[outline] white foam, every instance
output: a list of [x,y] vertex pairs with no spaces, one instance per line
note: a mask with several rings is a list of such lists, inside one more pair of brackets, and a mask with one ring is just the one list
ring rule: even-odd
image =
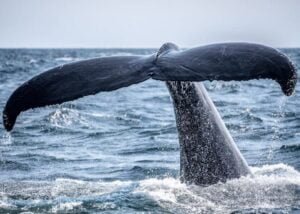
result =
[[49,119],[50,123],[56,127],[57,127],[61,128],[66,126],[70,126],[76,123],[88,126],[88,123],[84,117],[82,117],[78,111],[73,109],[63,108],[59,108],[50,114]]
[[252,167],[253,175],[231,180],[225,183],[220,183],[206,187],[202,187],[191,185],[186,185],[181,183],[177,180],[172,178],[168,178],[160,180],[156,179],[152,179],[141,181],[139,186],[134,192],[141,193],[148,195],[166,209],[173,211],[180,209],[183,212],[209,212],[213,210],[214,213],[218,213],[229,212],[240,209],[279,208],[293,206],[300,206],[299,197],[297,191],[300,187],[300,173],[292,167],[284,164],[278,164],[274,165],[267,165],[260,167]]
[[0,208],[8,209],[11,208],[15,208],[17,207],[12,204],[6,201],[1,198],[0,203]]
[[0,140],[0,145],[11,145],[13,142],[13,140],[10,132],[5,132],[2,136]]
[[52,198],[63,196],[73,197],[88,196],[97,196],[105,194],[111,193],[118,190],[120,188],[125,188],[126,186],[131,184],[131,182],[124,182],[120,181],[106,182],[98,181],[100,182],[91,182],[73,179],[70,179],[60,178],[55,180],[54,184],[51,185],[51,194]]
[[194,194],[191,188],[185,184],[181,183],[178,179],[170,178],[166,178],[164,179],[150,179],[141,181],[139,187],[135,190],[134,194],[144,194],[150,196],[154,200],[162,207],[172,212],[180,213],[185,212],[196,212],[196,213],[200,210],[209,210],[216,206],[212,201],[208,200],[200,195]]
[[101,210],[118,209],[117,205],[113,201],[119,201],[123,198],[127,198],[127,200],[135,200],[139,198],[152,201],[159,205],[162,209],[170,212],[183,213],[227,213],[235,210],[254,209],[267,209],[291,207],[300,207],[299,195],[300,183],[300,173],[292,167],[284,164],[277,164],[275,165],[267,165],[260,167],[251,167],[253,174],[248,176],[237,179],[230,180],[225,183],[220,183],[206,187],[191,185],[187,185],[174,178],[157,179],[153,178],[137,181],[114,181],[110,182],[98,181],[85,181],[73,179],[57,179],[52,182],[33,182],[5,183],[5,189],[0,189],[0,207],[9,207],[14,199],[9,197],[16,195],[33,204],[39,203],[39,199],[46,198],[46,204],[53,204],[52,211],[57,212],[68,211],[79,208],[84,205],[82,203],[87,197],[90,200],[97,199],[93,206]]
[[139,185],[139,188],[136,189],[134,193],[140,193],[149,194],[153,199],[158,200],[169,201],[175,203],[176,201],[176,197],[175,192],[181,190],[186,189],[186,185],[180,182],[180,181],[173,178],[166,178],[161,180],[155,179],[150,179],[141,181]]
[[66,211],[64,212],[72,210],[77,207],[80,207],[82,204],[82,202],[64,202],[66,203],[61,203],[57,205],[52,208],[52,212],[56,213],[62,211]]

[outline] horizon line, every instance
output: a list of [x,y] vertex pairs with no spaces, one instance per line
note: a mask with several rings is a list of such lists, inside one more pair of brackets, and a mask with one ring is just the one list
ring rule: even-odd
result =
[[[134,49],[158,49],[161,47],[82,47],[78,46],[72,47],[44,47],[25,47],[19,46],[21,47],[1,47],[0,45],[0,49],[38,49]],[[299,49],[300,47],[300,46],[274,46],[266,45],[277,49]],[[180,47],[180,49],[186,49],[195,47],[206,46],[204,45],[200,45],[198,46],[184,47]],[[207,45],[209,45],[208,43]]]

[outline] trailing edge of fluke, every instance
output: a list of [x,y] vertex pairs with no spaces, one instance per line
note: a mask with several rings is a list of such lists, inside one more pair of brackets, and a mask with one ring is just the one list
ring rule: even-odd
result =
[[194,81],[217,80],[231,81],[232,80],[240,81],[254,79],[273,79],[279,83],[284,94],[288,96],[293,93],[297,80],[296,69],[288,58],[284,54],[277,50],[263,45],[246,43],[229,43],[215,44],[184,50],[179,50],[177,46],[171,43],[165,43],[156,54],[145,56],[119,56],[95,58],[58,66],[36,76],[24,83],[14,91],[8,100],[3,112],[3,123],[6,130],[10,132],[13,128],[17,118],[20,113],[29,109],[66,102],[85,96],[95,94],[102,91],[109,91],[124,87],[144,81],[150,78],[165,81]]

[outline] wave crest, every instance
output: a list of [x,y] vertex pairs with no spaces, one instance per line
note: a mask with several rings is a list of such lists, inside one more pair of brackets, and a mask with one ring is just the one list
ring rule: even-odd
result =
[[[39,210],[56,212],[67,211],[90,210],[99,211],[118,210],[123,209],[128,206],[135,206],[135,208],[143,210],[146,205],[152,204],[156,205],[159,209],[167,212],[182,213],[201,213],[210,212],[219,213],[250,210],[262,210],[290,207],[300,210],[300,173],[292,167],[284,164],[278,164],[274,165],[267,165],[260,167],[252,167],[253,174],[245,177],[231,180],[225,183],[220,183],[206,187],[191,185],[187,185],[174,178],[154,179],[148,179],[137,181],[114,181],[110,182],[94,181],[88,181],[69,179],[57,179],[52,182],[10,182],[1,184],[0,205],[0,210],[11,209],[22,206],[22,210],[33,211],[39,208]],[[38,199],[39,203],[35,203]]]

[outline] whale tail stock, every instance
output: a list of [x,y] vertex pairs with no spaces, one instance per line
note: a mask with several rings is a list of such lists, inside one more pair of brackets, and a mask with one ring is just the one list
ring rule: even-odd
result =
[[245,43],[226,43],[209,45],[180,51],[177,46],[171,43],[166,43],[159,50],[157,54],[145,56],[121,56],[97,58],[75,62],[57,67],[51,69],[34,77],[17,88],[9,98],[3,111],[3,123],[6,130],[10,132],[13,128],[18,115],[22,112],[34,108],[57,104],[77,99],[81,97],[98,93],[102,91],[110,91],[114,90],[144,81],[150,78],[165,81],[191,81],[222,80],[226,81],[235,80],[240,81],[254,79],[273,79],[279,83],[283,92],[287,95],[291,95],[295,87],[297,79],[296,74],[296,69],[285,55],[275,49],[261,45]]

